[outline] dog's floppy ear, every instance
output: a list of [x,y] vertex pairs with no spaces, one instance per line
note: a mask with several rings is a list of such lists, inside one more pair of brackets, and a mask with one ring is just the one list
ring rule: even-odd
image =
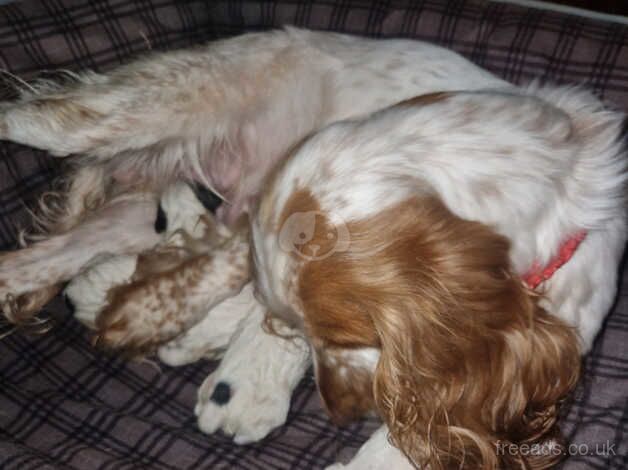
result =
[[[499,467],[544,468],[561,459],[554,436],[559,403],[575,385],[579,370],[579,355],[577,338],[571,329],[538,306],[538,297],[527,290],[521,281],[510,269],[508,241],[486,226],[455,217],[438,199],[424,199],[405,208],[414,214],[414,223],[399,232],[383,253],[395,266],[396,274],[384,301],[371,315],[381,343],[381,356],[374,379],[375,401],[380,412],[388,424],[393,442],[402,449],[415,464],[432,468],[495,468]],[[536,451],[526,452],[520,444],[526,444]],[[506,452],[499,445],[516,444]]]
[[[436,197],[409,200],[370,219],[350,224],[351,242],[349,250],[303,268],[299,285],[310,337],[341,347],[376,346],[381,352],[373,378],[373,394],[376,410],[389,426],[391,440],[416,466],[433,468],[547,468],[561,458],[555,431],[559,403],[577,382],[580,361],[577,338],[571,329],[539,307],[537,298],[510,269],[508,241],[483,224],[462,220],[451,213]],[[342,393],[358,392],[349,383],[338,380],[340,370],[329,367],[329,347],[318,354],[317,375],[321,392],[329,408],[329,384]]]
[[372,372],[374,364],[372,360],[374,350],[330,347],[315,347],[313,356],[316,380],[319,392],[326,410],[336,424],[342,425],[363,416],[368,412],[374,410],[374,404],[372,390]]

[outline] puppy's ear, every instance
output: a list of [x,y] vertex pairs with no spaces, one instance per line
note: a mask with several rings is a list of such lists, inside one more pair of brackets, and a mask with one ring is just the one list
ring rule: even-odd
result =
[[377,347],[381,352],[371,381],[375,409],[389,426],[391,440],[416,466],[433,468],[546,468],[561,458],[557,441],[544,450],[540,447],[530,452],[514,452],[509,444],[541,445],[554,438],[558,406],[577,381],[580,361],[575,332],[539,307],[537,295],[527,290],[510,268],[508,241],[485,225],[456,218],[437,198],[411,199],[372,218],[349,225],[350,249],[304,267],[300,277],[300,293],[309,337],[321,345],[316,351],[317,377],[321,394],[331,414],[351,417],[363,409],[346,397],[365,392],[362,383],[353,377],[355,361],[339,361],[336,348]]
[[[560,402],[577,383],[580,362],[577,338],[573,331],[538,305],[539,298],[528,290],[510,268],[508,241],[484,225],[457,218],[436,199],[425,199],[404,209],[415,214],[410,225],[400,229],[381,253],[396,272],[378,308],[370,313],[381,344],[381,355],[374,378],[374,394],[378,410],[387,423],[394,443],[417,465],[433,468],[544,468],[554,465],[561,458],[555,428]],[[533,451],[527,452],[520,444],[527,444]]]

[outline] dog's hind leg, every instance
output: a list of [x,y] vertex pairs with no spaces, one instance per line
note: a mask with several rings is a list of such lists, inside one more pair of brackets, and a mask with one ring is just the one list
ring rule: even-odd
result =
[[309,44],[308,33],[289,30],[249,34],[192,49],[155,54],[120,67],[105,74],[85,73],[77,75],[74,82],[59,86],[46,82],[25,87],[18,101],[0,104],[0,138],[43,149],[57,156],[80,155],[78,162],[101,162],[118,181],[156,181],[160,183],[182,178],[202,183],[229,199],[234,212],[241,212],[248,196],[257,193],[265,176],[286,151],[330,117],[326,105],[333,86],[329,74],[337,62]]
[[[36,241],[41,241],[56,235],[66,232],[79,224],[86,211],[90,209],[95,209],[104,202],[107,184],[104,178],[103,168],[99,165],[81,167],[67,173],[58,189],[50,193],[46,193],[40,198],[39,206],[34,209],[34,227],[19,232],[19,245],[23,249]],[[54,281],[49,284],[27,293],[5,299],[8,303],[4,304],[3,309],[12,321],[21,323],[37,314],[61,289],[64,284]],[[12,252],[13,265],[22,266],[21,256],[30,252],[30,250]],[[9,255],[0,253],[0,259],[7,259]],[[4,302],[1,296],[3,290],[0,284],[0,302]]]
[[[90,213],[77,225],[20,250],[0,254],[0,300],[3,314],[11,321],[19,322],[36,313],[38,309],[60,289],[63,282],[69,280],[88,264],[104,254],[115,254],[136,253],[152,247],[160,241],[161,237],[155,230],[155,222],[157,215],[157,206],[156,197],[149,193],[133,193],[114,198],[98,209]],[[73,221],[69,218],[62,222],[71,226]]]

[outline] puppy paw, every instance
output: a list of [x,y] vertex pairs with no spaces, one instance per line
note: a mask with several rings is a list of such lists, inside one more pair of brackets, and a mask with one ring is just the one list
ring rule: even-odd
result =
[[290,395],[286,393],[275,382],[263,383],[249,380],[248,377],[225,374],[219,370],[207,378],[200,388],[195,413],[198,418],[199,429],[206,433],[211,433],[221,430],[226,434],[232,436],[235,443],[241,445],[259,441],[268,435],[271,431],[284,423],[288,413],[290,401]]

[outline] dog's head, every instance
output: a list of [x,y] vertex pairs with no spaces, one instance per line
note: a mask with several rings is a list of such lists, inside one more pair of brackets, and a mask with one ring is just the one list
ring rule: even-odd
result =
[[[576,384],[579,368],[579,354],[575,332],[539,307],[539,297],[527,289],[509,265],[509,242],[486,225],[457,218],[435,197],[410,198],[371,217],[347,222],[342,228],[348,240],[342,250],[333,250],[335,241],[327,236],[340,231],[310,193],[297,193],[286,203],[281,219],[292,233],[300,233],[294,214],[315,213],[317,217],[304,223],[307,241],[295,249],[306,251],[309,244],[328,255],[307,260],[295,253],[296,266],[292,300],[286,300],[301,321],[313,348],[317,383],[326,408],[335,421],[343,422],[374,409],[388,425],[392,442],[402,450],[415,465],[433,468],[503,468],[546,468],[562,457],[554,435],[559,403]],[[504,444],[525,444],[535,452],[530,452],[503,452]]]

